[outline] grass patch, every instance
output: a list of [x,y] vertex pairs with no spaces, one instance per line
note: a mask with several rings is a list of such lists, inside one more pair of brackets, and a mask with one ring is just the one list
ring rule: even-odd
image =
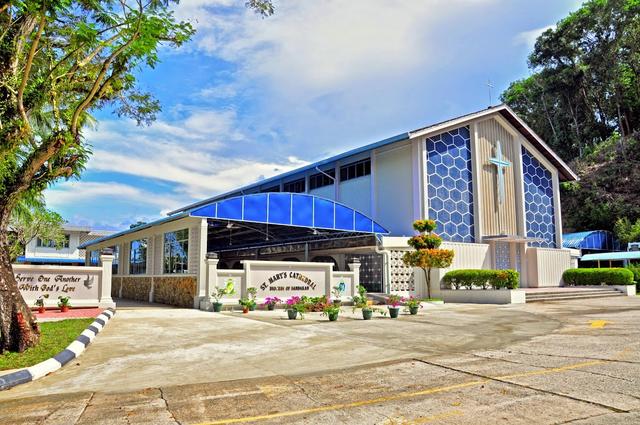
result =
[[35,347],[28,349],[24,353],[8,352],[0,354],[0,370],[16,369],[31,366],[48,359],[52,357],[64,349],[79,336],[81,332],[89,326],[94,320],[94,318],[89,318],[85,319],[69,319],[60,321],[40,323],[41,335],[39,344]]

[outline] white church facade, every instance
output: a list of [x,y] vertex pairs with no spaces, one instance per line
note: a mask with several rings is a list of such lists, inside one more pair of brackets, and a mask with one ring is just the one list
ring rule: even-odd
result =
[[[200,305],[212,283],[206,267],[214,262],[217,270],[228,270],[230,277],[238,275],[248,261],[274,261],[304,265],[312,263],[333,263],[334,272],[348,273],[359,264],[359,282],[373,292],[425,295],[425,287],[420,275],[402,265],[401,256],[408,248],[405,240],[414,234],[412,221],[429,216],[439,224],[436,232],[455,253],[452,268],[434,273],[435,283],[450,269],[469,268],[513,269],[520,272],[522,287],[560,286],[563,271],[571,267],[570,252],[562,248],[562,222],[559,187],[561,182],[577,180],[575,173],[507,106],[501,105],[398,135],[190,205],[170,213],[166,218],[96,240],[86,245],[88,256],[104,248],[115,249],[117,256],[113,286],[115,294],[138,299],[181,298],[177,305]],[[179,296],[168,294],[176,288],[181,291]]]

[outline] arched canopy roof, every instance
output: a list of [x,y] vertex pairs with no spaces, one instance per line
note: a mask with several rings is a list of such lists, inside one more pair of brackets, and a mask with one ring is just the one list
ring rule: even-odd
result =
[[375,234],[389,234],[388,230],[365,215],[345,205],[328,199],[306,194],[286,193],[268,193],[252,194],[216,201],[189,211],[190,216],[232,221],[308,228],[313,229]]
[[597,230],[593,231],[589,231],[564,234],[563,237],[563,247],[566,248],[607,251],[614,250],[620,250],[620,243],[611,232],[603,230]]

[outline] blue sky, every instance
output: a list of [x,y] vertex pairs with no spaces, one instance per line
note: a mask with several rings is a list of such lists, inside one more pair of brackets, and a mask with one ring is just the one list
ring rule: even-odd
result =
[[526,60],[536,36],[580,5],[574,0],[276,0],[276,14],[264,20],[243,8],[244,0],[183,0],[174,12],[182,19],[191,21],[198,31],[193,41],[179,50],[162,50],[162,62],[156,69],[140,71],[140,87],[156,94],[164,109],[153,126],[141,128],[104,110],[96,114],[100,124],[84,134],[95,152],[81,180],[62,182],[46,191],[47,204],[72,223],[111,229],[127,228],[130,223],[158,218],[172,209],[379,139],[486,107],[489,102],[487,80],[494,82],[493,102],[512,80],[528,75]]

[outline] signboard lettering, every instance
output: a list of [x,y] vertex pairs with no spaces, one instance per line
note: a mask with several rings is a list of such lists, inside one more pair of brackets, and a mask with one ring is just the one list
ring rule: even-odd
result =
[[77,272],[73,274],[67,274],[56,272],[48,272],[39,270],[29,271],[15,270],[14,276],[18,284],[18,287],[25,300],[34,300],[47,293],[51,299],[55,299],[59,296],[69,296],[73,299],[98,299],[98,275],[94,273],[78,274]]

